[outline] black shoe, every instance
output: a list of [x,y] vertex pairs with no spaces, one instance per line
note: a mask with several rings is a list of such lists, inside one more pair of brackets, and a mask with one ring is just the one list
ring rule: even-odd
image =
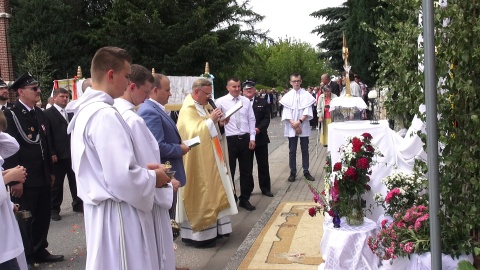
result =
[[262,191],[262,194],[268,197],[274,197],[274,194],[270,191]]
[[290,174],[289,178],[288,176],[288,181],[290,182],[294,182],[295,180],[295,174]]
[[315,181],[315,178],[312,176],[311,175],[309,172],[305,172],[307,173],[304,173],[304,177],[309,181]]
[[50,262],[57,262],[65,260],[63,255],[54,255],[50,254],[47,250],[44,250],[38,253],[40,253],[35,256],[35,262],[39,263]]
[[81,206],[77,206],[73,207],[73,212],[82,213],[84,213],[83,206],[84,205],[79,205]]
[[51,215],[51,219],[55,221],[60,221],[61,219],[61,215],[60,217],[59,213],[55,212],[52,212]]
[[241,200],[239,203],[239,207],[245,208],[246,210],[251,211],[255,210],[256,208],[255,206],[251,205],[249,201],[247,200]]
[[212,248],[216,246],[216,238],[211,239],[202,241],[193,241],[193,247],[196,248],[201,249]]

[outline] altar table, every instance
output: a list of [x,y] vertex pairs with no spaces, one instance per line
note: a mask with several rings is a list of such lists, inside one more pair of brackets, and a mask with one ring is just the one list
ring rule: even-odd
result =
[[361,270],[374,270],[378,269],[379,259],[370,249],[367,244],[368,236],[375,236],[377,227],[376,222],[373,221],[367,218],[364,219],[364,224],[360,226],[349,226],[347,223],[345,218],[341,218],[341,228],[333,228],[333,224],[331,220],[326,220],[323,226],[324,232],[320,246],[320,250],[325,263],[319,266],[319,269],[330,270],[348,270],[352,269]]
[[371,134],[373,138],[372,142],[382,153],[384,157],[377,157],[377,164],[372,167],[371,181],[369,183],[372,189],[362,196],[367,202],[367,208],[370,207],[372,212],[367,211],[366,216],[372,220],[376,221],[383,212],[383,208],[376,206],[373,197],[376,193],[381,193],[384,197],[387,191],[386,187],[380,180],[396,171],[410,172],[412,171],[415,159],[420,157],[423,158],[423,144],[417,135],[412,135],[417,130],[421,130],[423,126],[417,123],[411,127],[405,138],[403,138],[389,128],[387,120],[380,120],[379,124],[373,125],[368,121],[357,121],[337,122],[329,124],[328,129],[329,144],[328,149],[331,155],[331,159],[333,164],[340,161],[340,150],[342,146],[346,144],[346,138],[350,136],[359,136],[366,132]]

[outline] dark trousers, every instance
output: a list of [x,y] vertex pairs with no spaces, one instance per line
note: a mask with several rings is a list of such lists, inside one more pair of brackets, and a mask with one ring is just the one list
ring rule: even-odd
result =
[[290,137],[288,138],[289,142],[289,162],[290,172],[291,174],[295,174],[297,173],[296,164],[296,156],[298,140],[300,138],[300,142],[302,157],[302,164],[303,172],[304,174],[308,172],[309,172],[309,153],[308,151],[309,137],[301,137],[296,136],[294,137]]
[[250,135],[246,134],[241,136],[227,136],[227,140],[229,155],[229,163],[232,176],[232,182],[234,179],[237,159],[238,159],[240,176],[240,184],[241,194],[239,198],[240,201],[249,199],[254,187],[254,184],[252,174],[253,166],[251,150],[249,149]]
[[20,268],[19,266],[16,258],[13,258],[13,259],[6,261],[2,263],[0,263],[0,270],[20,270]]
[[32,215],[31,221],[31,244],[28,235],[30,232],[27,232],[27,235],[22,234],[22,239],[25,247],[25,254],[28,262],[32,262],[36,254],[42,254],[48,246],[47,239],[51,215],[51,191],[50,186],[46,186],[42,187],[24,187],[23,194],[20,198],[15,198],[13,202],[20,204],[20,210],[26,210],[30,211]]
[[83,203],[81,199],[77,195],[76,178],[71,166],[71,159],[61,159],[54,163],[55,181],[53,186],[51,189],[51,211],[58,213],[60,212],[60,207],[62,203],[63,199],[63,191],[65,176],[67,176],[70,190],[72,197],[72,206],[74,210],[79,210],[83,208]]
[[[271,191],[271,185],[269,169],[268,154],[268,144],[264,144],[266,145],[256,145],[255,150],[251,151],[252,159],[252,167],[253,165],[253,155],[255,155],[257,163],[258,172],[258,176],[259,186],[262,192],[266,192]],[[252,180],[253,182],[253,177]]]

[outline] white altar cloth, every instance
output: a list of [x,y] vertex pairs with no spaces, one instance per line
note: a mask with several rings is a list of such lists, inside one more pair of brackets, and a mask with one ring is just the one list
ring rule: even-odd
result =
[[321,241],[320,250],[325,263],[321,264],[318,269],[333,270],[348,270],[352,269],[361,270],[374,270],[378,269],[379,259],[369,248],[367,242],[369,236],[375,236],[377,226],[375,222],[367,218],[364,219],[364,224],[360,226],[349,226],[344,218],[341,218],[341,228],[333,228],[333,224],[331,220],[325,221],[323,226],[324,234]]
[[366,217],[376,221],[384,211],[380,206],[376,206],[373,197],[376,193],[381,193],[384,197],[387,191],[386,186],[381,181],[381,179],[395,172],[395,165],[398,171],[411,172],[416,158],[427,158],[423,151],[423,144],[418,136],[414,134],[416,130],[423,130],[422,122],[414,121],[405,138],[403,138],[390,129],[386,120],[380,120],[378,125],[370,124],[370,121],[352,121],[332,123],[328,126],[328,133],[329,141],[328,150],[331,155],[332,165],[340,161],[340,149],[342,145],[346,144],[346,138],[350,136],[358,136],[366,132],[371,134],[373,138],[372,143],[377,146],[384,156],[377,158],[377,164],[372,167],[371,181],[369,183],[372,189],[362,196],[367,202],[367,208],[373,206],[372,212],[366,210]]
[[335,98],[330,101],[330,111],[334,111],[336,107],[352,108],[356,107],[360,110],[367,109],[367,106],[365,102],[362,98],[358,97],[352,97],[341,97]]

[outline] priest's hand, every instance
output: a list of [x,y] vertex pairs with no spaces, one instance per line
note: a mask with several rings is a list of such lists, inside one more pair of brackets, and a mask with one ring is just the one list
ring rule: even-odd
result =
[[226,118],[222,120],[219,121],[220,126],[224,126],[228,124],[229,123],[230,117],[229,117],[227,118]]
[[211,118],[213,122],[217,123],[219,121],[223,114],[222,113],[220,109],[218,108],[217,108],[211,112],[210,117]]
[[23,183],[18,183],[20,184],[17,184],[11,187],[11,196],[18,198],[20,198],[23,194]]

